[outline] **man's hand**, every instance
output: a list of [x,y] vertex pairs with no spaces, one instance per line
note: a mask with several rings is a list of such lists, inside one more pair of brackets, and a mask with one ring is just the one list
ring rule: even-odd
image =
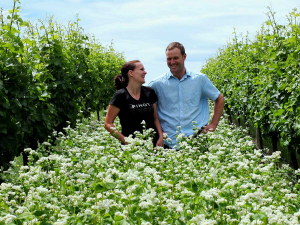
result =
[[164,145],[164,141],[163,137],[160,137],[157,142],[156,145],[156,147],[160,146],[158,147],[163,147]]
[[206,126],[200,133],[214,132],[216,130],[217,126],[218,125],[212,124],[210,124]]
[[208,132],[214,132],[217,128],[220,118],[221,117],[224,105],[224,98],[222,94],[220,93],[219,97],[217,98],[215,102],[214,113],[213,117],[210,124],[209,124],[199,133],[204,133],[206,134]]
[[215,100],[214,111],[213,117],[211,123],[204,128],[201,133],[214,132],[216,130],[220,117],[221,117],[224,105],[224,98],[222,94],[220,93],[218,98]]

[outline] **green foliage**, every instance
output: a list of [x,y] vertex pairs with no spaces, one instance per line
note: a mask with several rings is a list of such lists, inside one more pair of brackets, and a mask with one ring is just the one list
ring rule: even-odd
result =
[[295,8],[287,17],[287,24],[283,25],[276,24],[275,13],[270,10],[268,14],[268,19],[256,35],[254,40],[250,40],[248,35],[239,39],[236,35],[233,39],[224,49],[220,49],[218,53],[215,57],[208,60],[202,71],[210,76],[212,80],[224,95],[226,99],[225,104],[225,110],[231,114],[241,116],[249,123],[254,124],[261,127],[263,134],[270,135],[274,132],[280,134],[280,144],[300,147],[296,140],[299,140],[300,130],[300,78],[299,74],[300,70],[300,66],[299,62],[300,56],[299,37],[300,33],[299,14]]
[[104,47],[99,44],[96,39],[85,34],[79,23],[79,19],[64,26],[49,18],[34,25],[22,19],[18,13],[20,9],[19,1],[14,1],[14,5],[7,18],[0,17],[0,116],[0,166],[7,167],[10,160],[19,155],[25,147],[37,148],[37,142],[44,142],[55,128],[59,132],[69,121],[73,127],[78,119],[89,116],[91,112],[98,111],[107,105],[110,98],[114,94],[113,76],[119,73],[121,67],[124,63],[124,58],[122,54],[115,52],[112,45]]

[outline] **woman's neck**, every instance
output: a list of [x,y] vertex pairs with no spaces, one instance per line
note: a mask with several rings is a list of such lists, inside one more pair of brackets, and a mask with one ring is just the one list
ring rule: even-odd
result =
[[140,84],[129,82],[127,87],[126,87],[128,91],[132,96],[133,98],[138,99],[140,98],[141,88],[142,85]]

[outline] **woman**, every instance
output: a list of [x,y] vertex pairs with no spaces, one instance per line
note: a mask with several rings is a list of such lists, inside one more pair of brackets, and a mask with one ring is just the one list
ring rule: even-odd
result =
[[[158,117],[156,102],[157,101],[157,97],[153,89],[149,87],[143,86],[141,85],[145,83],[145,76],[147,72],[145,70],[142,63],[138,60],[130,61],[124,64],[121,70],[121,75],[117,75],[115,78],[115,87],[117,91],[111,100],[108,109],[105,120],[105,129],[109,131],[113,135],[124,144],[127,144],[124,138],[132,134],[133,136],[135,131],[140,131],[142,134],[143,128],[142,121],[145,121],[147,129],[153,128],[155,132],[155,136],[153,139],[154,146],[163,146],[164,141],[161,126]],[[122,128],[122,132],[117,131],[113,123],[115,119],[118,115],[119,117]]]

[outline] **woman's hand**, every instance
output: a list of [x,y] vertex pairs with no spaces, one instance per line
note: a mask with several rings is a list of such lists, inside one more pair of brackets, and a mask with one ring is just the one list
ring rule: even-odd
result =
[[163,137],[160,137],[157,142],[156,145],[156,147],[160,146],[158,147],[163,147],[164,145],[164,141]]
[[154,111],[153,115],[154,119],[154,123],[158,131],[159,137],[158,141],[157,142],[155,147],[160,146],[158,147],[163,147],[164,145],[164,137],[161,126],[158,116],[157,110],[157,106],[155,102],[153,105]]

